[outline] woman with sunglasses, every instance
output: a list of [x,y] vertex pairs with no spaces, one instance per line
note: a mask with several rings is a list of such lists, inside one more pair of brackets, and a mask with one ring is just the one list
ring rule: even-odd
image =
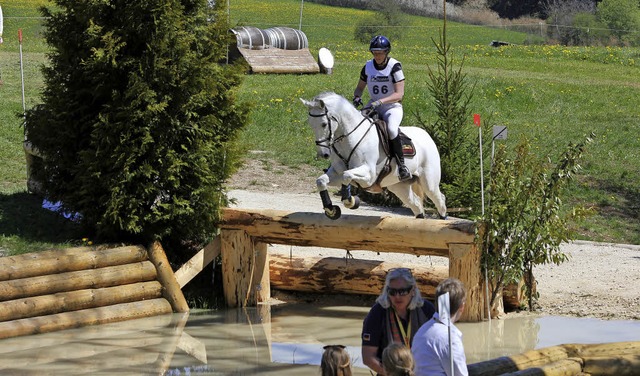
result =
[[362,353],[363,363],[379,375],[385,375],[381,362],[382,352],[389,344],[396,343],[403,344],[410,348],[415,334],[423,323],[427,322],[435,312],[435,308],[432,303],[423,299],[417,286],[416,281],[411,272],[408,268],[396,268],[388,271],[382,292],[364,320],[362,334]]

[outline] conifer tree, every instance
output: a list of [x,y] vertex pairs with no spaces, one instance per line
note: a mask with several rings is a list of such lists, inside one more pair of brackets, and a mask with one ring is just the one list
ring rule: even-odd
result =
[[45,37],[51,49],[47,66],[43,68],[45,83],[41,103],[28,111],[26,125],[28,138],[43,157],[42,163],[36,164],[34,172],[42,183],[43,193],[49,200],[62,201],[63,210],[80,213],[83,222],[104,240],[128,239],[145,240],[169,238],[201,242],[211,235],[219,215],[219,207],[227,203],[222,184],[232,171],[237,158],[232,152],[237,134],[246,121],[246,110],[237,104],[234,89],[240,84],[241,72],[238,67],[222,64],[230,36],[223,2],[209,2],[205,0],[54,0],[55,7],[40,9],[46,18]]

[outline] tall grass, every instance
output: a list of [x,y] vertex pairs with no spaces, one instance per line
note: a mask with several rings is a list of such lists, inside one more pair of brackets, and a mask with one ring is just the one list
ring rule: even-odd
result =
[[[576,225],[583,239],[640,244],[640,170],[638,161],[640,148],[640,48],[572,48],[526,44],[537,36],[505,30],[450,22],[447,26],[448,40],[453,46],[452,53],[464,60],[464,71],[475,87],[471,108],[492,125],[507,125],[509,135],[508,144],[515,144],[520,137],[528,137],[539,154],[555,159],[567,143],[579,141],[593,130],[597,139],[587,150],[583,173],[569,189],[569,204],[582,204],[594,208],[597,214]],[[239,96],[253,106],[251,118],[241,137],[246,149],[265,151],[247,156],[272,159],[290,166],[309,164],[321,171],[327,162],[316,160],[311,130],[306,124],[306,111],[298,98],[310,98],[327,89],[351,98],[362,65],[370,56],[366,45],[353,40],[353,32],[358,20],[372,17],[369,11],[332,7],[306,2],[303,8],[302,29],[308,37],[311,53],[315,55],[320,47],[328,47],[334,55],[336,62],[332,75],[248,74],[239,90]],[[17,33],[18,27],[24,30],[23,44],[27,108],[37,104],[42,81],[38,67],[46,62],[41,21],[32,17],[37,16],[36,7],[47,2],[9,0],[2,3],[5,18],[4,44],[0,46],[0,73],[4,82],[0,91],[0,247],[11,250],[47,247],[66,242],[78,242],[82,234],[59,217],[41,209],[39,199],[26,193],[26,179],[21,112],[22,108]],[[393,41],[392,55],[401,61],[407,78],[404,125],[416,121],[412,114],[419,112],[424,120],[435,121],[435,110],[427,88],[427,66],[435,67],[435,50],[432,39],[437,39],[443,20],[409,16],[403,39]],[[276,26],[298,27],[300,20],[300,0],[232,0],[229,16],[234,24],[266,28]],[[509,41],[512,45],[497,49],[488,46],[492,40]]]

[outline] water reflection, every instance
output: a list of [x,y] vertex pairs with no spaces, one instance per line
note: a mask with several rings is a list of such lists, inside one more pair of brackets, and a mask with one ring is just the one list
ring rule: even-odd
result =
[[[354,362],[356,375],[369,375],[360,358],[360,333],[362,320],[368,311],[366,307],[339,306],[321,307],[310,305],[285,304],[280,306],[168,315],[104,325],[9,339],[0,341],[0,374],[7,375],[53,374],[138,375],[142,374],[273,375],[319,375],[318,366],[324,344],[345,344]],[[636,341],[640,339],[640,321],[608,321],[560,317],[520,317],[481,323],[461,323],[467,359],[470,363],[564,343],[593,343],[623,341]]]

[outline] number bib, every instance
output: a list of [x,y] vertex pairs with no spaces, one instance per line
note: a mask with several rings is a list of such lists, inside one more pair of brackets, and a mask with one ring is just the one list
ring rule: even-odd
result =
[[400,62],[390,57],[388,62],[384,69],[378,70],[375,68],[373,59],[368,61],[365,66],[365,73],[367,77],[367,85],[370,97],[373,101],[378,100],[387,96],[394,92],[394,83],[404,80],[404,76],[401,68],[395,72],[392,72],[394,67]]

